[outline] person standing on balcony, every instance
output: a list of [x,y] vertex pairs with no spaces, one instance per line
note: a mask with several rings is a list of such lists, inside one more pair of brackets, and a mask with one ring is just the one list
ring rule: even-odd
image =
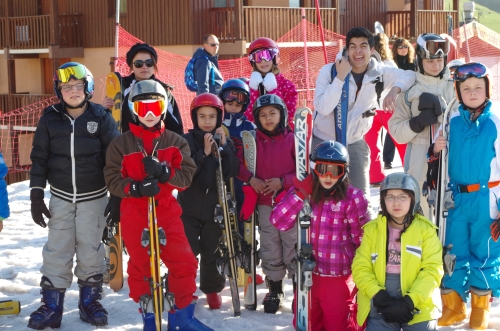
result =
[[281,74],[278,67],[279,53],[279,49],[275,41],[269,38],[262,37],[254,40],[249,47],[249,60],[253,70],[249,81],[250,93],[250,102],[245,114],[249,120],[255,122],[252,111],[253,105],[258,98],[265,94],[274,94],[281,98],[285,103],[288,111],[288,124],[293,131],[293,121],[298,99],[298,94],[295,85]]
[[[325,140],[335,140],[335,120],[334,109],[343,103],[341,98],[343,86],[348,90],[348,98],[345,102],[348,111],[347,126],[347,148],[351,162],[349,178],[352,185],[362,190],[366,196],[369,196],[369,182],[370,154],[368,146],[363,138],[370,128],[373,120],[373,110],[377,108],[376,82],[383,80],[385,89],[390,89],[384,100],[383,109],[395,110],[396,95],[407,90],[415,81],[415,73],[384,65],[372,56],[374,52],[374,39],[372,33],[366,29],[361,27],[352,28],[347,34],[345,54],[334,63],[326,64],[320,71],[316,81],[315,97],[314,102],[315,109],[313,135],[313,146]],[[332,77],[332,65],[336,66],[337,75]],[[349,73],[349,81],[344,81]]]
[[[132,120],[128,102],[128,96],[134,85],[138,82],[151,79],[157,81],[163,86],[167,93],[168,100],[167,111],[163,120],[165,124],[165,128],[180,135],[183,135],[183,124],[180,112],[176,101],[171,91],[174,88],[154,77],[158,70],[158,57],[157,53],[153,47],[146,43],[137,43],[130,48],[126,55],[126,62],[130,69],[131,74],[122,78],[122,88],[123,100],[121,112],[121,130],[123,133],[129,131],[129,124]],[[106,96],[102,103],[103,106],[111,109],[114,105],[114,101]]]
[[196,94],[199,95],[203,93],[210,93],[218,95],[224,82],[222,75],[220,71],[218,62],[219,40],[214,34],[208,34],[203,37],[203,46],[196,50],[192,57],[194,60],[194,75],[197,85],[197,89]]

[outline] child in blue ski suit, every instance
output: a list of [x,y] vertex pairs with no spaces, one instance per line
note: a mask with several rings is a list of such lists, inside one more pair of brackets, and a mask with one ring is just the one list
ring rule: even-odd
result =
[[5,179],[4,179],[8,172],[8,168],[4,160],[2,153],[0,151],[0,233],[3,228],[3,220],[10,216],[10,211],[8,203],[8,199],[7,186]]
[[[491,296],[500,297],[500,244],[499,240],[500,232],[500,114],[491,102],[491,85],[486,67],[480,63],[468,63],[456,68],[454,76],[456,94],[460,104],[457,112],[452,114],[449,121],[448,170],[454,201],[454,208],[449,209],[446,226],[445,247],[452,244],[451,254],[456,255],[456,264],[452,276],[444,275],[442,292],[443,314],[437,324],[441,326],[452,325],[466,318],[466,303],[471,293],[471,312],[469,326],[473,329],[487,329]],[[429,156],[436,155],[446,147],[446,139],[440,135],[429,149]]]

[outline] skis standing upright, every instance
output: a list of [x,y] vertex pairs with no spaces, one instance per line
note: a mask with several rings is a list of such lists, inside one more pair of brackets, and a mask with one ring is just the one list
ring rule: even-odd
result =
[[[297,250],[296,287],[297,294],[295,303],[296,321],[296,330],[305,331],[311,330],[310,313],[310,308],[311,298],[310,289],[312,285],[312,273],[315,266],[315,262],[312,253],[312,246],[310,243],[309,231],[311,208],[308,200],[306,199],[303,207],[298,216],[299,225],[298,229]],[[296,110],[294,118],[295,153],[296,155],[296,175],[299,180],[305,179],[309,172],[309,157],[311,150],[312,126],[312,113],[310,109],[306,107],[301,107]]]
[[[257,304],[256,275],[256,246],[255,231],[256,213],[254,212],[248,221],[245,222],[244,227],[244,244],[242,249],[243,251],[244,261],[243,266],[246,274],[244,292],[244,308],[251,310],[256,310]],[[249,171],[254,175],[256,170],[256,142],[254,137],[250,131],[242,131],[242,137],[244,153],[244,162],[247,169]]]
[[[236,204],[233,205],[233,201],[227,191],[223,176],[222,165],[222,161],[219,149],[218,141],[220,141],[220,137],[217,133],[214,137],[216,143],[212,144],[212,155],[218,162],[218,167],[216,171],[216,178],[218,197],[218,201],[214,213],[214,218],[215,222],[219,223],[222,229],[222,236],[221,236],[218,249],[222,257],[217,262],[218,271],[222,274],[228,276],[234,312],[234,316],[241,316],[241,311],[237,280],[238,266],[237,261],[238,255],[237,244],[235,243],[234,236],[238,237],[237,227],[235,214]],[[235,234],[233,229],[237,229]]]

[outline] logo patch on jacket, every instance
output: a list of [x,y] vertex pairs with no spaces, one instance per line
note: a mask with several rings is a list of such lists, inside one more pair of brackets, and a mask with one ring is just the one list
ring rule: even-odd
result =
[[87,122],[87,128],[88,132],[92,134],[96,133],[98,127],[98,123],[93,121],[89,121],[91,122]]

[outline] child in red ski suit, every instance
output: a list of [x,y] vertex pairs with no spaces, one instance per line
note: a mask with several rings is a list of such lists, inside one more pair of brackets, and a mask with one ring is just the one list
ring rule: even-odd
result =
[[[313,247],[313,255],[316,262],[316,266],[312,276],[313,282],[311,289],[310,322],[314,331],[328,330],[357,330],[354,298],[357,292],[351,273],[351,266],[354,255],[361,242],[362,232],[361,227],[369,220],[368,209],[368,203],[362,191],[348,184],[347,178],[349,162],[347,150],[342,144],[332,141],[324,141],[316,146],[311,155],[312,166],[311,173],[302,181],[294,179],[294,187],[284,194],[280,194],[278,198],[279,202],[275,207],[271,215],[271,223],[281,231],[286,231],[296,226],[298,213],[302,208],[306,198],[310,198],[311,210],[310,241]],[[296,316],[294,316],[294,327],[296,323]]]
[[240,172],[237,178],[250,185],[244,185],[243,190],[245,197],[240,218],[247,221],[255,208],[258,212],[258,218],[260,238],[260,244],[259,255],[263,272],[266,276],[265,281],[269,291],[263,301],[265,313],[276,313],[282,303],[284,297],[282,283],[288,269],[288,277],[293,279],[295,272],[295,246],[297,239],[295,227],[285,232],[278,231],[270,222],[273,195],[281,189],[287,189],[291,187],[295,176],[295,153],[294,136],[287,124],[287,106],[277,95],[269,94],[258,98],[254,104],[253,112],[257,128],[255,132],[256,148],[256,173],[254,177],[246,168],[243,161],[243,148],[237,152],[241,162]]
[[211,330],[193,317],[195,305],[192,297],[196,287],[197,261],[189,245],[180,216],[182,211],[171,191],[175,189],[182,191],[190,185],[196,166],[191,158],[187,141],[176,133],[165,129],[163,120],[166,110],[167,93],[160,83],[152,80],[144,80],[133,86],[128,99],[133,120],[130,124],[130,131],[114,139],[109,146],[106,157],[105,178],[109,190],[112,195],[123,198],[120,208],[122,236],[130,257],[127,271],[129,275],[128,282],[130,289],[129,296],[136,302],[141,302],[144,330],[156,330],[150,290],[149,278],[151,278],[149,248],[141,245],[142,230],[148,227],[148,198],[155,197],[157,224],[165,231],[167,243],[161,247],[161,259],[168,268],[168,290],[174,294],[175,306],[168,312],[169,330]]
[[253,70],[248,84],[250,88],[250,102],[248,107],[244,114],[251,121],[255,121],[252,111],[253,105],[259,96],[266,94],[275,94],[283,100],[288,110],[288,124],[293,130],[293,121],[298,99],[298,95],[295,85],[281,74],[278,65],[278,59],[279,49],[277,45],[272,39],[262,37],[254,40],[249,47],[249,60],[252,66]]

